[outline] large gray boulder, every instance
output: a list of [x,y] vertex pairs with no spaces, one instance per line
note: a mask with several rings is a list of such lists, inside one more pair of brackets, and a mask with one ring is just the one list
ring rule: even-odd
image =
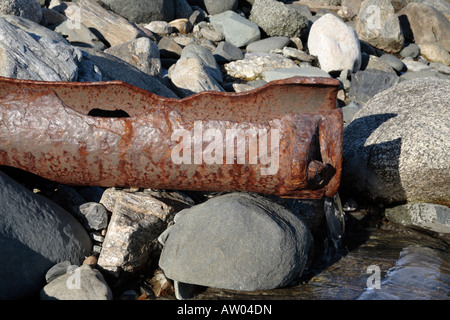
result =
[[312,242],[310,232],[303,222],[290,211],[264,197],[246,193],[232,193],[213,198],[201,204],[179,212],[175,217],[175,223],[159,237],[164,245],[159,263],[167,277],[178,282],[236,290],[248,291],[280,287],[289,283],[304,270]]
[[450,190],[447,185],[450,180],[450,109],[450,80],[431,78],[421,78],[402,82],[376,95],[364,105],[344,132],[344,157],[342,181],[342,187],[350,192],[365,196],[372,200],[389,204],[408,203],[433,203],[446,205],[450,204]]
[[66,40],[59,35],[53,32],[54,37],[49,37],[38,32],[29,33],[13,25],[4,19],[0,17],[0,76],[22,79],[53,81],[76,81],[78,77],[78,65],[81,61],[82,57],[82,52],[78,49],[69,45]]
[[73,264],[80,264],[86,256],[90,255],[92,244],[88,234],[79,222],[69,213],[49,200],[28,190],[5,174],[0,172],[0,279],[1,283],[0,290],[0,299],[21,299],[37,293],[45,284],[45,274],[55,264],[62,261],[69,261]]
[[130,21],[138,23],[147,23],[160,20],[165,21],[170,21],[174,19],[175,8],[173,0],[139,0],[127,1],[125,2],[121,0],[95,0],[105,7]]
[[302,13],[294,8],[276,0],[256,0],[252,6],[252,7],[249,19],[258,25],[267,35],[272,36],[300,37],[307,31],[308,25],[308,21],[306,17],[302,15]]

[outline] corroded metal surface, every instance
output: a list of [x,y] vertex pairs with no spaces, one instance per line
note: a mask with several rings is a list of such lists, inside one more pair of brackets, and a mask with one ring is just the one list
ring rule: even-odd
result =
[[[301,198],[333,197],[339,186],[342,162],[342,143],[343,135],[342,114],[336,107],[336,98],[339,82],[333,79],[295,77],[272,82],[260,88],[243,93],[203,92],[180,100],[161,97],[119,81],[83,83],[29,81],[0,78],[0,164],[19,168],[57,182],[73,185],[111,186],[213,191],[247,191]],[[227,138],[229,132],[246,134],[232,139],[232,145]],[[121,109],[121,113],[108,117],[103,114]],[[240,159],[238,150],[245,151],[244,160]]]

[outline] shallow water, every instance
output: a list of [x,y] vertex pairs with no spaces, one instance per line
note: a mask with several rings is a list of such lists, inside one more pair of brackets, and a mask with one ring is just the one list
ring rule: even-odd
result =
[[378,217],[371,216],[365,212],[346,213],[346,230],[339,252],[330,260],[320,255],[320,247],[310,266],[305,270],[303,274],[292,286],[278,289],[252,292],[225,290],[214,288],[201,288],[193,299],[241,299],[246,300],[259,299],[288,300],[297,299],[320,300],[389,299],[433,299],[448,300],[450,290],[450,237],[446,235],[431,234],[390,223]]

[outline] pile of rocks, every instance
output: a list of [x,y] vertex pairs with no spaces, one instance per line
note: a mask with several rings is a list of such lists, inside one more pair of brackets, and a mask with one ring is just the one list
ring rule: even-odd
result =
[[[342,82],[338,97],[344,116],[344,166],[341,190],[345,197],[391,206],[385,215],[394,221],[438,232],[449,232],[450,130],[450,6],[447,1],[331,0],[316,1],[236,0],[138,0],[125,3],[115,0],[11,0],[0,3],[0,76],[22,79],[78,82],[120,80],[165,97],[182,98],[206,90],[239,92],[253,89],[271,81],[293,76],[332,77]],[[188,194],[175,191],[86,188],[77,189],[61,185],[34,193],[1,173],[0,203],[2,211],[0,239],[2,249],[0,298],[23,298],[40,292],[41,299],[113,299],[111,287],[122,288],[122,277],[154,270],[161,256],[161,267],[174,282],[177,298],[189,297],[190,288],[185,283],[244,290],[275,288],[291,283],[304,270],[313,239],[310,232],[319,226],[324,213],[323,203],[297,200],[283,200],[242,193],[228,195]],[[175,290],[160,269],[149,282],[152,289],[146,295],[159,295]],[[136,297],[141,292],[124,290],[123,298]],[[87,289],[71,297],[71,287]]]

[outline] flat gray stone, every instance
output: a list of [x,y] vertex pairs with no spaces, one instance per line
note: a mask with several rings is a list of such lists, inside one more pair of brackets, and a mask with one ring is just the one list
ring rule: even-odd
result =
[[351,79],[351,85],[349,93],[350,100],[362,105],[364,105],[371,98],[376,94],[389,88],[398,83],[399,77],[391,72],[387,72],[375,69],[365,69],[367,70],[357,72],[352,74]]
[[237,9],[238,5],[238,0],[219,0],[221,1],[213,0],[204,0],[204,3],[207,11],[210,15],[214,15],[222,13],[229,10],[234,11]]
[[259,40],[261,36],[259,28],[256,24],[232,11],[227,11],[220,14],[215,15],[210,17],[210,21],[216,31],[220,32],[225,36],[225,41],[237,47],[243,47],[255,41]]
[[295,68],[276,69],[265,71],[263,76],[264,80],[268,82],[276,80],[289,78],[294,76],[313,77],[326,77],[330,78],[331,76],[326,72],[316,67],[293,67]]
[[406,226],[419,228],[439,233],[450,233],[450,208],[446,206],[436,204],[420,203],[410,204],[402,205],[391,208],[386,208],[385,213],[386,216],[390,221],[401,224]]
[[290,43],[290,39],[287,37],[270,37],[265,39],[253,42],[246,47],[246,52],[250,53],[251,52],[270,52],[271,50],[278,49],[282,49]]
[[159,237],[164,246],[158,263],[167,277],[179,282],[228,289],[249,291],[275,288],[288,284],[304,270],[312,239],[308,229],[300,219],[284,208],[264,197],[245,193],[233,193],[215,197],[201,204],[179,212],[175,217],[175,223]]

